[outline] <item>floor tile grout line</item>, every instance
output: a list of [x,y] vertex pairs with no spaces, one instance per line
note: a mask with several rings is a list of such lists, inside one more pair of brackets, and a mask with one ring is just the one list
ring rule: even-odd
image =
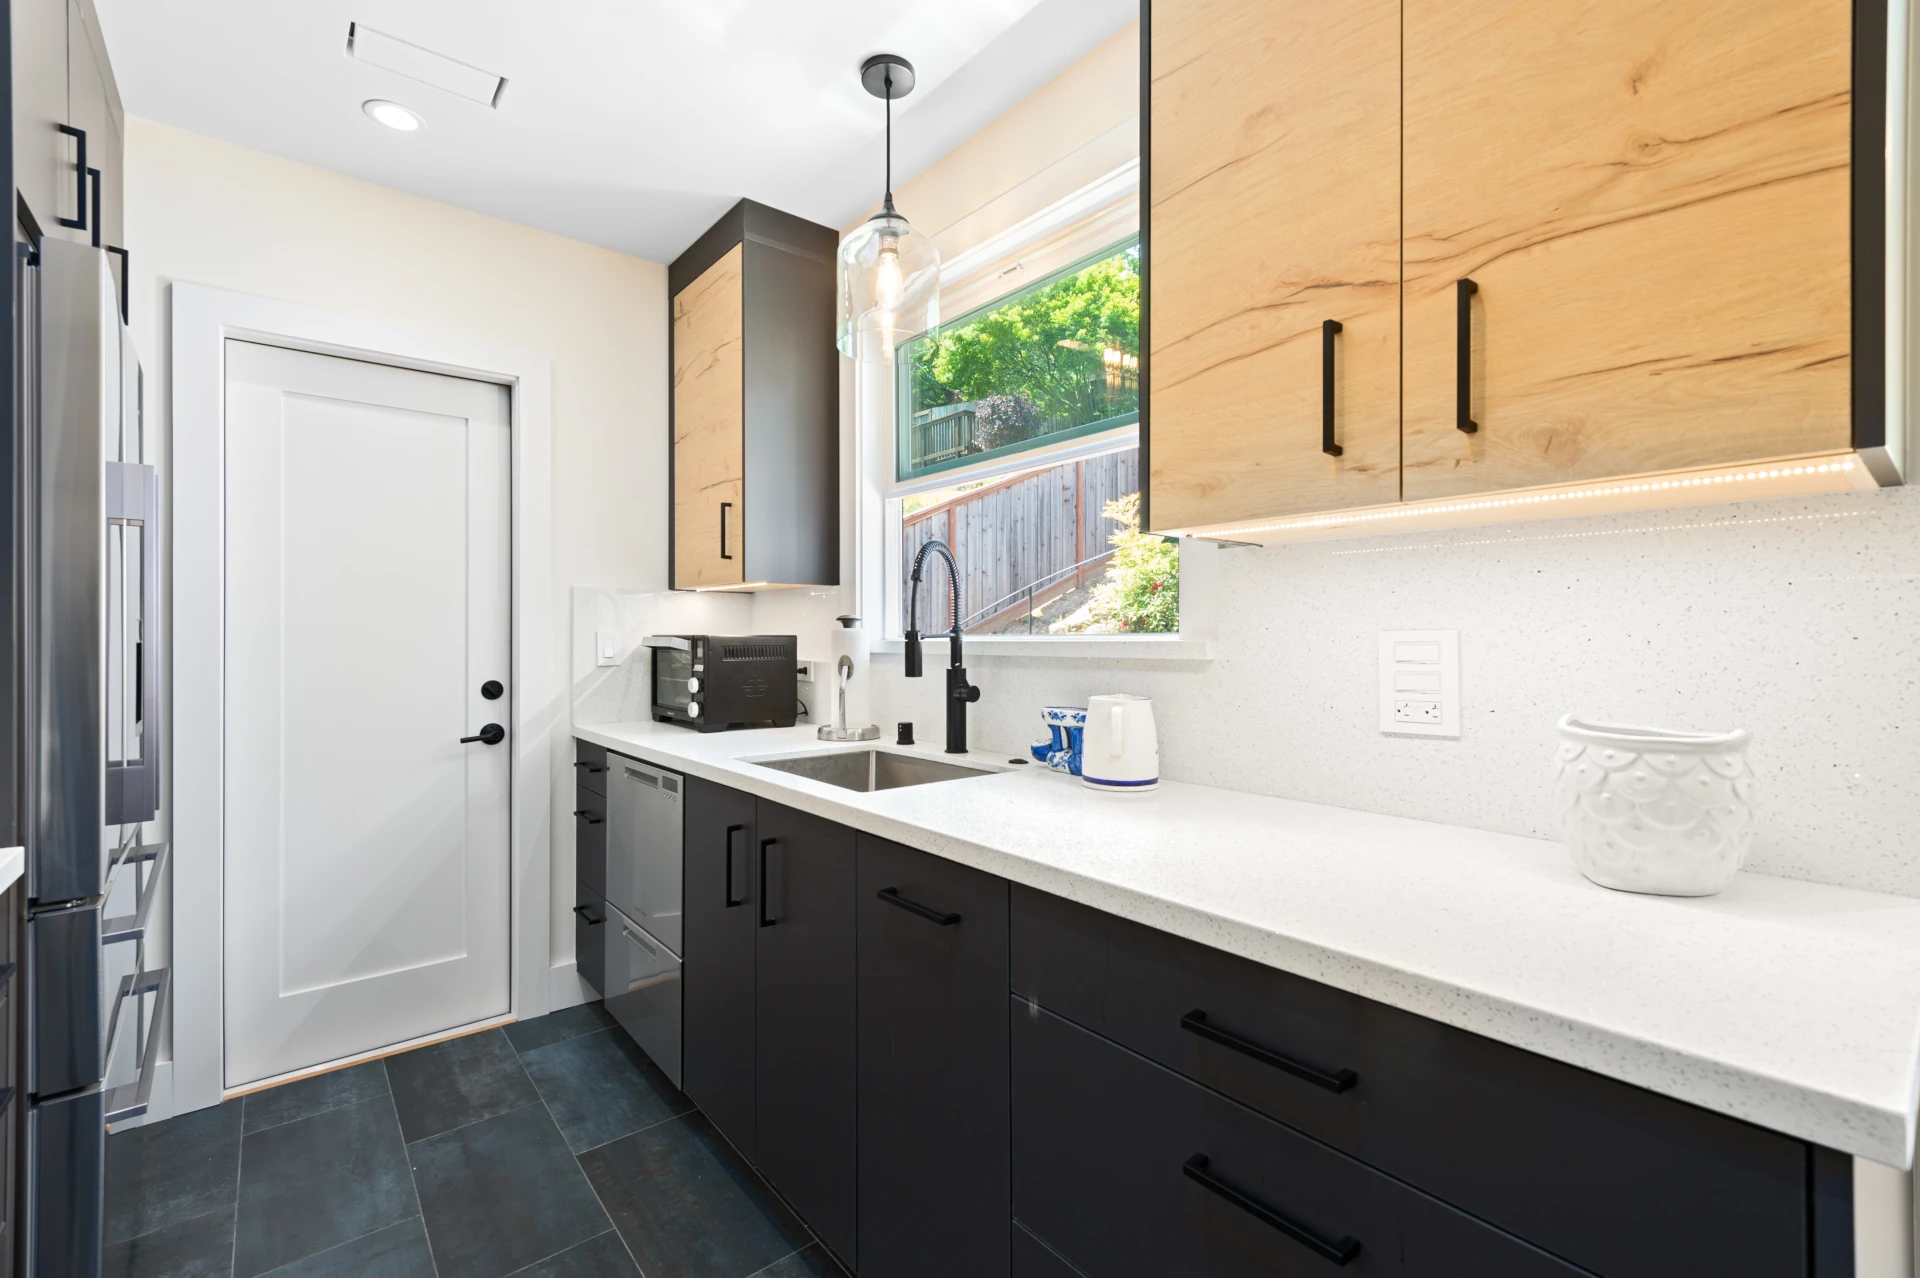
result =
[[[537,1259],[507,1274],[503,1278],[513,1278],[517,1275],[525,1274],[536,1266],[543,1264],[558,1257],[575,1248],[583,1246],[605,1236],[610,1233],[618,1237],[618,1232],[609,1219],[609,1228],[588,1238],[561,1248],[555,1252]],[[621,1240],[623,1248],[625,1240]]]
[[[432,1243],[432,1236],[424,1216],[424,1201],[420,1193],[410,1154],[410,1146],[405,1137],[405,1133],[398,1114],[397,1097],[394,1101],[394,1113],[396,1129],[401,1138],[403,1159],[407,1165],[409,1180],[414,1192],[421,1222],[421,1232],[428,1248],[430,1266],[436,1278],[439,1274],[436,1255]],[[390,1098],[392,1095],[392,1080],[385,1063],[387,1058],[382,1058],[382,1072],[387,1080]]]
[[769,1264],[745,1276],[745,1278],[756,1278],[767,1273],[776,1266],[782,1264],[786,1260],[799,1255],[808,1248],[803,1247],[777,1258]]
[[[360,1242],[374,1235],[418,1219],[422,1224],[422,1236],[426,1233],[423,1213],[415,1214],[368,1231],[362,1234],[300,1257],[295,1258],[260,1274],[255,1278],[270,1278],[293,1267]],[[429,1240],[430,1261],[431,1248]]]
[[[641,1278],[647,1278],[644,1269],[639,1263],[624,1235],[619,1230],[590,1176],[580,1161],[579,1155],[572,1152],[571,1146],[559,1124],[538,1085],[527,1070],[516,1049],[516,1061],[522,1069],[523,1073],[539,1098],[539,1102],[547,1114],[557,1133],[561,1135],[563,1143],[567,1145],[570,1156],[573,1160],[579,1173],[606,1219],[610,1228],[615,1234]],[[601,1236],[597,1234],[591,1237]]]
[[406,1140],[403,1126],[402,1133],[403,1144],[408,1148],[490,1121],[543,1102],[538,1096],[538,1090],[536,1086],[536,1100],[516,1105],[504,1110],[462,1123],[457,1126],[409,1141]]
[[589,1153],[641,1133],[650,1131],[667,1124],[685,1118],[690,1114],[696,1112],[696,1108],[691,1107],[685,1110],[672,1114],[667,1117],[642,1126],[600,1142],[592,1146],[573,1152],[573,1156],[578,1159]]
[[[242,1137],[272,1131],[290,1124],[326,1114],[381,1098],[379,1094],[354,1100],[346,1101],[278,1122],[250,1131],[245,1128],[243,1115]],[[385,1095],[391,1096],[390,1088]]]
[[234,1183],[234,1226],[229,1258],[228,1278],[232,1278],[237,1272],[237,1249],[240,1230],[241,1189],[243,1181],[245,1140],[245,1101],[243,1097],[240,1115],[240,1130],[237,1142]]
[[119,1247],[152,1237],[153,1235],[200,1221],[223,1210],[233,1209],[237,1215],[237,1193],[235,1202],[223,1203],[208,1210],[189,1217],[185,1217],[129,1237],[110,1241],[103,1241],[103,1248]]

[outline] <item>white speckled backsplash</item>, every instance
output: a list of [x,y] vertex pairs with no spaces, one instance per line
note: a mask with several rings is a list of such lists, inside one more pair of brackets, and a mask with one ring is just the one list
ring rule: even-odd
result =
[[[1703,730],[1748,727],[1758,788],[1757,831],[1748,867],[1785,876],[1920,896],[1920,490],[1892,490],[1221,552],[1216,657],[1211,663],[1080,662],[967,654],[984,699],[972,710],[972,740],[1014,751],[1039,735],[1039,708],[1118,690],[1154,696],[1166,778],[1524,835],[1558,838],[1553,782],[1554,723],[1560,715]],[[1376,632],[1420,627],[1461,631],[1463,734],[1460,740],[1384,736],[1377,730]],[[606,722],[645,715],[644,683],[591,665],[594,617],[637,642],[660,596],[576,590],[576,722]],[[937,669],[916,683],[900,677],[900,657],[876,654],[873,711],[890,740],[896,720],[913,718],[921,740],[938,740],[943,710]],[[758,596],[741,629],[799,631],[802,656],[825,653],[836,597]],[[740,597],[705,595],[677,608],[739,609]],[[665,629],[723,629],[686,618]]]
[[[1038,708],[1112,690],[1155,697],[1165,777],[1517,834],[1558,838],[1553,788],[1554,723],[1560,715],[1703,730],[1748,727],[1758,788],[1758,828],[1748,868],[1792,877],[1920,896],[1920,490],[1896,490],[1223,552],[1216,660],[1204,665],[1085,664],[967,655],[984,694],[972,717],[975,741],[1013,747],[1040,735]],[[1383,736],[1377,728],[1376,639],[1380,629],[1452,628],[1461,631],[1463,734],[1458,741]],[[940,729],[940,679],[899,679],[899,657],[876,657],[875,709],[890,735],[895,719],[915,718],[923,740]]]

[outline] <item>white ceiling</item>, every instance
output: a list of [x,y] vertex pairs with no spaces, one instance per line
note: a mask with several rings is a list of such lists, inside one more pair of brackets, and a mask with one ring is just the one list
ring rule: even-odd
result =
[[[878,201],[882,179],[882,105],[858,85],[858,65],[871,52],[896,52],[915,62],[920,86],[895,108],[895,185],[947,152],[1138,16],[1138,0],[493,0],[97,0],[122,98],[132,114],[651,259],[668,262],[743,195],[837,228]],[[507,78],[498,108],[490,108],[357,61],[345,52],[348,23],[356,21]],[[365,117],[360,104],[375,96],[413,107],[427,122],[417,134],[396,133]]]

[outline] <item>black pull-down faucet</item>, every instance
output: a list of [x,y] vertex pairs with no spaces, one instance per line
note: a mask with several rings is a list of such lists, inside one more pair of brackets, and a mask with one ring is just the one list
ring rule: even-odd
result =
[[[947,563],[950,584],[951,626],[949,632],[950,662],[946,678],[946,753],[967,753],[966,706],[980,699],[980,688],[969,684],[963,662],[961,620],[961,591],[955,559],[945,543],[936,539],[922,545],[915,557],[911,577],[909,620],[917,619],[917,606],[924,562],[930,553],[938,553]],[[917,679],[923,675],[922,635],[919,630],[909,628],[905,634],[905,676]]]

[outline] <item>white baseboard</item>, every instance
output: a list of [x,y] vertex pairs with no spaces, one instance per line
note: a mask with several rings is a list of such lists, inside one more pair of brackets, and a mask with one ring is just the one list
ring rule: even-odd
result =
[[586,981],[578,976],[575,962],[569,961],[552,966],[550,973],[550,990],[549,1011],[554,1012],[585,1003],[599,1000],[600,996]]

